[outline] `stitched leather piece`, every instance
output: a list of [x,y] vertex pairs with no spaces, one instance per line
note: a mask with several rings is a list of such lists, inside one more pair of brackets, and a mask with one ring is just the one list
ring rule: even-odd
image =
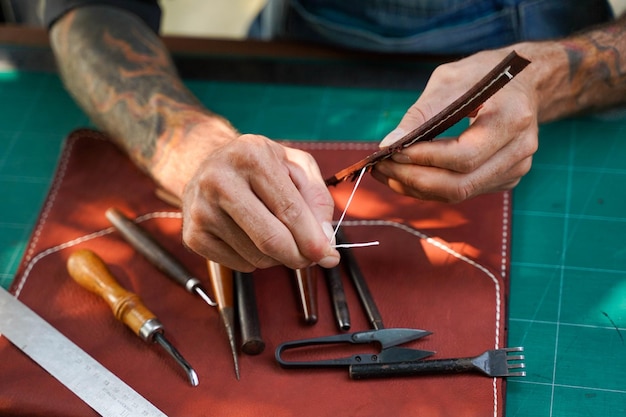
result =
[[[279,368],[274,359],[274,348],[283,341],[338,334],[321,273],[318,279],[319,321],[313,326],[303,324],[296,299],[295,279],[290,270],[278,267],[254,273],[259,317],[266,348],[259,356],[240,355],[241,382],[235,379],[229,346],[217,312],[164,277],[112,230],[103,213],[112,205],[133,216],[147,215],[141,224],[206,284],[206,262],[182,246],[180,213],[154,196],[154,184],[134,167],[112,144],[95,132],[81,130],[69,137],[56,177],[11,290],[21,300],[169,416],[414,416],[497,416],[503,414],[504,382],[476,375],[437,376],[369,381],[351,381],[346,369],[290,370]],[[346,235],[354,241],[380,240],[380,246],[354,250],[387,327],[409,327],[430,330],[434,334],[405,346],[437,351],[431,359],[474,355],[488,349],[505,346],[510,193],[486,195],[458,205],[421,202],[394,194],[371,178],[365,177],[343,224]],[[88,248],[99,254],[124,286],[138,294],[164,324],[167,337],[196,369],[201,385],[191,388],[173,360],[157,346],[148,346],[115,319],[105,302],[73,283],[64,266],[69,255],[78,248]],[[0,414],[16,416],[88,416],[96,413],[5,339],[0,337]],[[324,173],[334,172],[347,160],[360,158],[374,151],[376,144],[350,143],[292,143],[314,154]],[[351,285],[344,275],[353,331],[370,329]],[[351,184],[345,183],[332,188],[338,217],[351,191]],[[358,351],[371,351],[367,345],[360,345]]]
[[473,112],[490,97],[503,87],[531,62],[512,51],[508,56],[504,59],[468,91],[436,115],[392,144],[375,152],[363,159],[338,172],[325,180],[327,185],[335,185],[346,179],[354,180],[363,168],[370,170],[377,163],[388,158],[395,153],[418,142],[430,141]]

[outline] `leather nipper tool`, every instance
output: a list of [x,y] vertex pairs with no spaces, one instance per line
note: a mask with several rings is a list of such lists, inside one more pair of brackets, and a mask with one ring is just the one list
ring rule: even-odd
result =
[[198,376],[191,366],[164,336],[163,326],[153,313],[149,311],[137,295],[127,290],[120,285],[99,256],[90,250],[83,249],[75,252],[70,256],[67,262],[67,269],[71,276],[76,282],[89,291],[102,297],[111,308],[116,318],[127,326],[146,343],[157,343],[167,351],[184,370],[192,386],[198,386]]
[[210,306],[215,307],[216,303],[210,298],[206,290],[201,284],[198,278],[194,277],[190,272],[153,238],[149,235],[147,231],[128,218],[119,210],[115,208],[109,208],[106,212],[106,217],[127,241],[139,252],[168,277],[185,288],[188,292],[198,295]]
[[[419,329],[399,328],[372,330],[359,332],[292,341],[280,344],[275,351],[275,358],[280,365],[285,368],[341,367],[362,364],[387,364],[410,361],[417,361],[431,355],[436,352],[408,348],[398,347],[398,345],[410,342],[431,334],[431,332]],[[291,361],[283,359],[283,353],[287,350],[343,343],[343,344],[364,344],[377,343],[382,349],[377,353],[363,353],[339,358],[305,361]]]

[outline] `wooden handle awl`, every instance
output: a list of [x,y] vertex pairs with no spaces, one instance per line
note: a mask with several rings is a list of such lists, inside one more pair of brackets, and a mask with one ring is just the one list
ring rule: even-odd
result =
[[111,308],[116,318],[125,324],[136,334],[146,341],[151,341],[154,333],[162,331],[162,326],[156,317],[143,303],[137,295],[127,290],[120,285],[99,256],[92,251],[84,249],[74,252],[69,258],[67,264],[68,271],[74,280],[83,287],[93,293],[102,297]]

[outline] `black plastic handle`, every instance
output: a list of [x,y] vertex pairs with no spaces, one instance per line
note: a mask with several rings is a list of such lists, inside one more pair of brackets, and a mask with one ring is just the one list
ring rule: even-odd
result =
[[477,370],[472,362],[472,358],[457,358],[453,359],[444,359],[382,364],[358,364],[349,366],[349,372],[350,378],[354,380],[392,377],[425,375],[440,374],[451,374],[471,372]]

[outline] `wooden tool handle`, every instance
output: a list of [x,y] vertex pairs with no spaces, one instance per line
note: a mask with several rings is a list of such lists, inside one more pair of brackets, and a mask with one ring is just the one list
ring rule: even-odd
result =
[[218,309],[221,310],[227,307],[233,307],[234,302],[233,289],[233,271],[227,267],[213,261],[207,260],[207,266],[214,297],[218,305]]
[[[68,259],[67,266],[69,273],[76,282],[86,289],[102,297],[111,308],[116,318],[124,323],[136,334],[146,341],[150,341],[154,333],[161,330],[161,326],[153,313],[149,311],[137,295],[124,289],[116,280],[100,257],[92,251],[84,249],[74,252]],[[146,329],[146,323],[150,323],[149,329]]]

